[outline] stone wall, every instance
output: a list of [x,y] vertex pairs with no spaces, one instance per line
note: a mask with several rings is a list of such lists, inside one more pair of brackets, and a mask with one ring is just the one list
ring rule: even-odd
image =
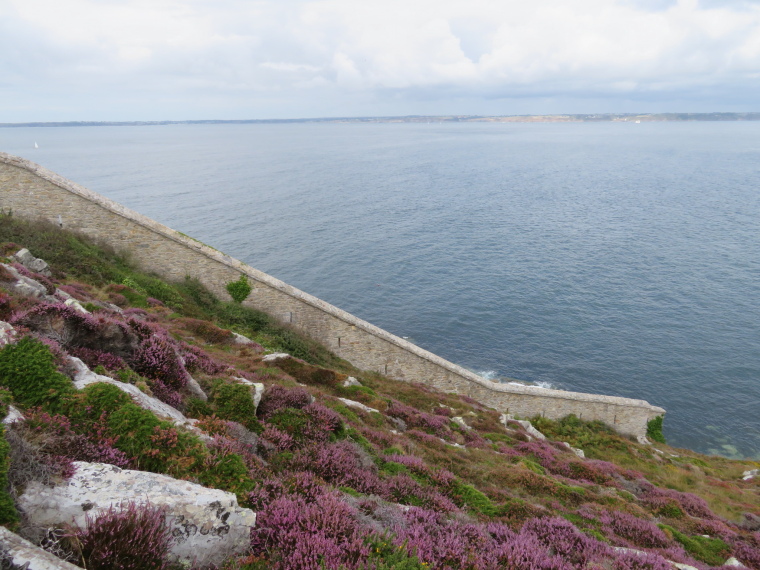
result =
[[31,218],[43,217],[65,228],[81,231],[116,248],[130,251],[133,259],[143,268],[171,280],[180,280],[189,275],[198,279],[220,298],[229,298],[224,285],[244,274],[255,288],[244,304],[267,312],[322,343],[336,354],[361,368],[376,371],[396,379],[424,383],[448,392],[464,394],[503,412],[526,417],[539,414],[556,419],[571,413],[588,420],[601,420],[622,433],[638,437],[645,434],[647,421],[666,412],[661,408],[653,406],[642,400],[586,394],[491,382],[325,302],[123,206],[99,195],[27,160],[0,152],[0,208],[19,216]]

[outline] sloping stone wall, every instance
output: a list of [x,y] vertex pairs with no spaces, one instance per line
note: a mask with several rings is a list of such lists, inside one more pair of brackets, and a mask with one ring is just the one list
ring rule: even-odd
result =
[[601,420],[622,433],[638,437],[645,435],[647,421],[666,412],[642,400],[586,394],[491,382],[323,301],[66,179],[32,162],[0,152],[0,208],[19,216],[31,218],[43,217],[66,228],[77,230],[120,249],[127,250],[141,267],[171,280],[181,280],[187,275],[197,278],[220,298],[229,298],[224,285],[244,274],[255,288],[244,304],[267,312],[322,343],[336,354],[363,369],[377,371],[395,379],[424,383],[448,392],[464,394],[503,412],[525,417],[540,414],[555,420],[571,413],[588,420]]

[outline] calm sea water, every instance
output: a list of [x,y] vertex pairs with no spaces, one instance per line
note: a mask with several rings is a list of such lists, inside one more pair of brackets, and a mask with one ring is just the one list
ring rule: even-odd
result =
[[461,365],[493,377],[510,377],[564,389],[641,398],[668,410],[664,432],[671,443],[709,453],[760,457],[760,123],[602,123],[598,124],[306,124],[0,129],[0,149],[25,157],[246,262]]

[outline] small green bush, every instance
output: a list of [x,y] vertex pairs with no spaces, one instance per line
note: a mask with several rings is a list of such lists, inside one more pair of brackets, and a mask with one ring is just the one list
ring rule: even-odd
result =
[[370,548],[370,554],[365,564],[361,568],[371,568],[375,570],[424,570],[429,568],[429,564],[421,563],[416,555],[410,554],[405,544],[400,547],[393,544],[393,536],[385,535],[373,535],[364,540]]
[[493,503],[489,497],[471,485],[463,483],[462,481],[456,480],[450,485],[449,496],[457,506],[465,507],[472,511],[488,516],[496,516],[498,512],[498,508]]
[[241,274],[238,280],[231,282],[226,285],[226,289],[232,298],[237,303],[241,303],[250,295],[252,288],[248,281],[247,276],[243,274]]
[[199,472],[197,476],[200,483],[207,487],[221,489],[235,494],[240,502],[244,504],[247,499],[247,495],[255,486],[255,482],[248,476],[248,468],[240,455],[216,449],[211,452],[210,456],[205,459],[203,470]]
[[74,392],[74,388],[69,378],[57,371],[54,362],[54,357],[46,345],[31,337],[24,337],[14,344],[6,345],[0,352],[0,384],[8,388],[13,395],[13,399],[24,406],[39,406],[51,411],[58,411],[63,397]]
[[666,442],[665,438],[662,432],[663,422],[663,416],[657,416],[657,417],[647,422],[647,437],[653,441],[665,444]]
[[0,526],[4,526],[12,530],[16,529],[19,519],[19,517],[14,505],[14,502],[8,491],[8,472],[10,464],[9,456],[10,452],[10,447],[4,436],[5,430],[4,425],[0,422]]
[[672,535],[675,540],[680,543],[689,554],[696,559],[712,566],[722,566],[730,554],[731,548],[723,540],[716,538],[711,538],[700,536],[688,536],[667,525],[660,524],[659,527]]
[[251,394],[250,387],[242,384],[231,384],[220,382],[214,387],[212,405],[218,416],[224,419],[240,423],[248,429],[256,433],[263,433],[263,427],[256,417],[256,409]]

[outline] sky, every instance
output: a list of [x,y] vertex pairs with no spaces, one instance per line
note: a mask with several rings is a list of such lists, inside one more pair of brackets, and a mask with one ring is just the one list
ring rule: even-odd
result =
[[0,0],[0,122],[243,119],[450,114],[497,115],[584,113],[760,111],[760,0],[124,0]]

